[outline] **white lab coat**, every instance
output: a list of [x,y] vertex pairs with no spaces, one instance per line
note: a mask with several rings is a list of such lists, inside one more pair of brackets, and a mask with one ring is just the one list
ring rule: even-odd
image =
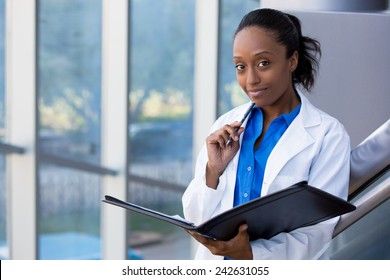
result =
[[[269,156],[266,168],[262,187],[261,196],[273,193],[305,179],[310,185],[326,191],[346,200],[348,192],[350,165],[350,142],[349,137],[343,126],[338,121],[312,105],[305,96],[299,93],[302,103],[300,112],[281,138]],[[199,224],[220,213],[232,208],[237,169],[240,150],[231,161],[221,176],[216,190],[207,187],[205,183],[205,168],[208,160],[206,146],[204,145],[198,157],[195,170],[195,175],[185,192],[182,199],[185,218],[196,224]],[[254,259],[315,259],[324,258],[323,254],[329,246],[334,228],[339,218],[338,217],[315,225],[297,229],[289,233],[281,233],[268,240],[260,239],[251,242]],[[225,125],[241,119],[250,103],[240,106],[221,116],[212,127],[211,132],[216,130]],[[201,244],[197,250],[196,259],[223,259],[223,257],[214,255]],[[245,128],[246,120],[243,125]]]

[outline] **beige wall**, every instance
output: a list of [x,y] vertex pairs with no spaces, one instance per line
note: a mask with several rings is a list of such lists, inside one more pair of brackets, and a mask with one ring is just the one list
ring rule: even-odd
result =
[[310,98],[316,105],[337,118],[342,122],[350,134],[352,146],[357,145],[374,130],[390,118],[390,13],[373,14],[351,13],[301,12],[292,12],[302,20],[303,32],[318,39],[321,43],[323,54],[320,66],[320,73],[316,85]]

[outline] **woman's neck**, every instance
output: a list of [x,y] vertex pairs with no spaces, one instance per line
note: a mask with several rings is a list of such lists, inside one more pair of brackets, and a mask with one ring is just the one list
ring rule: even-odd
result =
[[273,104],[268,106],[262,107],[264,118],[267,122],[271,122],[274,119],[283,114],[287,114],[289,113],[298,106],[301,102],[299,96],[294,89],[295,88],[291,88],[287,93],[283,95]]

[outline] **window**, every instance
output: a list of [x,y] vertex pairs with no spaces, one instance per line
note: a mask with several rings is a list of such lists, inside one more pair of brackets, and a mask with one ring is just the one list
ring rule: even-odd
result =
[[[192,176],[192,116],[194,53],[194,24],[195,0],[132,0],[130,6],[130,37],[129,56],[130,93],[129,160],[129,201],[169,214],[182,214],[181,197]],[[187,234],[181,230],[151,219],[146,219],[137,214],[129,213],[129,246],[139,250],[142,258],[189,259],[190,243]],[[172,246],[170,250],[161,250],[165,246]],[[160,250],[157,255],[154,250]],[[174,246],[180,243],[185,245]]]
[[101,71],[101,21],[102,13],[100,0],[88,1],[77,0],[67,1],[56,1],[40,0],[38,7],[38,89],[39,111],[39,136],[40,148],[42,152],[76,158],[91,162],[99,161],[100,141],[100,131],[99,127],[100,119]]
[[[390,212],[390,200],[386,200],[386,201],[353,224],[351,226],[334,238],[328,251],[331,259],[344,259],[353,260],[357,259],[364,260],[390,260],[390,222],[389,218]],[[390,171],[387,171],[379,178],[371,184],[368,188],[353,199],[352,202],[357,201],[361,196],[370,191],[375,190],[375,187],[381,184],[386,184],[386,180],[388,181]]]
[[236,80],[234,64],[233,65],[232,51],[233,37],[236,29],[242,17],[250,11],[259,7],[259,1],[257,0],[242,1],[226,0],[220,1],[220,5],[219,52],[218,81],[218,103],[217,114],[221,115],[236,106],[245,103],[249,100],[238,84]]
[[39,201],[38,208],[39,226],[38,230],[39,250],[38,256],[42,259],[91,259],[100,258],[100,176],[55,165],[41,161],[49,156],[93,163],[100,162],[101,61],[102,5],[101,0],[86,1],[82,0],[56,1],[40,0],[37,7],[38,51],[38,78],[37,83],[39,108],[38,147],[37,159],[41,162],[38,166]]
[[39,193],[40,191],[38,210],[39,208],[39,236],[38,241],[39,259],[101,259],[100,253],[101,249],[100,240],[100,194],[99,190],[100,184],[100,179],[98,175],[67,168],[60,167],[49,164],[40,164],[39,169]]

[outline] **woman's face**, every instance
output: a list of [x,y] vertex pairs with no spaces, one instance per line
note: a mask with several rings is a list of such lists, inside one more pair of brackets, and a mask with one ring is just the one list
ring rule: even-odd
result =
[[295,94],[292,82],[292,73],[296,68],[298,60],[298,55],[296,51],[290,58],[286,58],[286,47],[275,40],[270,32],[258,27],[247,27],[237,33],[233,45],[233,56],[236,72],[238,82],[250,99],[259,107],[272,106],[278,106],[278,104],[284,104],[283,100],[286,101],[290,98],[294,98]]

